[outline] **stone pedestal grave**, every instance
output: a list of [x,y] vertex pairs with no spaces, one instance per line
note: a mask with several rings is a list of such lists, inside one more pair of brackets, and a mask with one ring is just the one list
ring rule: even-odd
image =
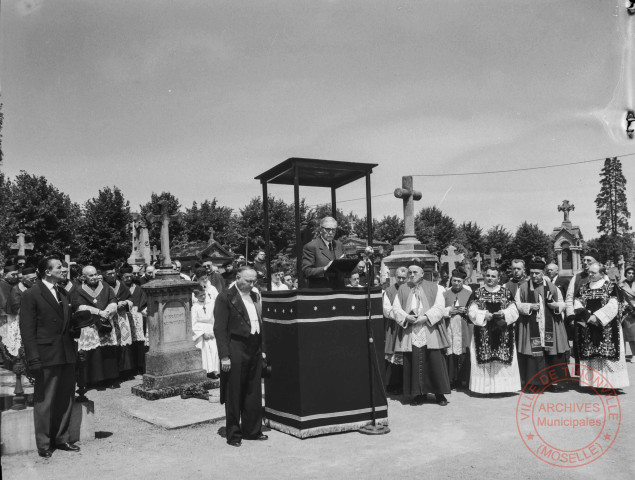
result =
[[146,372],[143,377],[143,384],[131,387],[134,394],[149,400],[154,400],[179,395],[186,389],[195,385],[207,389],[213,388],[214,382],[207,377],[202,365],[201,351],[194,346],[190,315],[192,290],[196,283],[181,279],[178,273],[171,270],[159,269],[156,279],[142,286],[148,298],[148,319],[149,351],[146,355]]
[[169,224],[171,220],[181,221],[179,215],[169,215],[167,200],[161,200],[161,214],[148,216],[148,223],[160,222],[162,226],[161,231],[161,249],[162,265],[157,271],[155,279],[141,287],[147,295],[148,304],[147,308],[149,344],[149,351],[146,355],[146,372],[143,377],[143,384],[132,387],[132,393],[148,400],[155,400],[179,395],[185,391],[195,388],[210,389],[214,386],[214,382],[206,377],[206,373],[202,366],[201,352],[195,347],[191,325],[192,290],[197,284],[181,278],[178,272],[172,270],[169,241]]

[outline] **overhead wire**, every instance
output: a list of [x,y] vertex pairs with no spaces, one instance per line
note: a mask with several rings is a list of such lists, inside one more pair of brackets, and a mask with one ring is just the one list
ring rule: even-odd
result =
[[[587,160],[540,166],[501,170],[484,171],[476,172],[452,173],[426,174],[413,174],[412,177],[443,177],[458,176],[481,175],[507,173],[522,172],[528,171],[562,167],[567,166],[591,163],[605,160],[608,158],[618,158],[627,157],[635,155],[635,152],[626,154],[617,155]],[[361,200],[365,200],[365,197],[352,198],[354,199],[339,200],[337,204]],[[389,192],[370,196],[372,198],[393,195],[393,192]],[[329,202],[328,202],[311,205],[312,207],[329,204]]]

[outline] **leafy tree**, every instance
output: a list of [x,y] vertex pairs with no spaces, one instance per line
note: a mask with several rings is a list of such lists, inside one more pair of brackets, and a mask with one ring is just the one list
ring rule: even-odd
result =
[[468,221],[470,222],[464,222],[458,226],[457,231],[456,243],[462,245],[466,250],[470,256],[475,256],[477,251],[483,255],[484,249],[484,241],[482,228],[478,226],[476,222]]
[[[263,204],[260,197],[255,197],[245,207],[239,210],[240,214],[234,220],[233,232],[228,238],[238,251],[244,251],[246,238],[248,242],[249,252],[253,252],[257,248],[265,248]],[[281,252],[294,243],[295,235],[295,220],[294,205],[285,203],[282,199],[277,199],[270,195],[268,201],[270,245],[274,252]],[[303,199],[300,206],[301,218],[305,217],[307,209]]]
[[611,234],[604,234],[598,238],[592,239],[586,242],[585,249],[585,254],[593,250],[598,251],[593,253],[597,260],[604,263],[608,260],[612,260],[617,265],[620,255],[624,255],[625,264],[632,264],[635,259],[635,242],[632,234],[615,235]]
[[503,261],[508,261],[512,259],[510,251],[511,243],[513,238],[512,234],[505,229],[502,225],[495,225],[486,232],[484,239],[484,250],[487,255],[493,247],[497,253],[501,254]]
[[[169,192],[163,192],[159,195],[153,192],[151,195],[151,200],[147,203],[140,206],[140,213],[145,219],[150,214],[161,215],[161,206],[158,201],[164,200],[168,200],[168,213],[171,215],[179,213],[181,208],[180,202],[174,195]],[[185,229],[184,225],[177,222],[170,222],[170,244],[175,245],[180,242],[186,240],[185,233]],[[161,222],[157,223],[148,223],[148,229],[150,245],[156,245],[158,249],[160,245]]]
[[232,226],[232,209],[228,207],[219,206],[215,197],[212,201],[206,200],[198,207],[197,202],[193,202],[192,208],[186,210],[184,217],[185,225],[185,234],[189,241],[207,241],[210,236],[210,227],[214,228],[214,238],[222,244],[227,243],[231,234],[230,229]]
[[554,256],[552,241],[548,234],[542,231],[538,225],[525,222],[519,226],[509,247],[508,256],[514,258],[518,258],[525,259],[529,257],[539,256],[544,258],[548,261],[552,260]]
[[396,245],[402,240],[404,233],[404,221],[397,214],[392,216],[384,216],[381,220],[377,221],[374,230],[374,235],[376,239],[390,243],[392,245]]
[[132,220],[129,203],[124,197],[120,189],[116,187],[106,187],[99,191],[98,196],[87,201],[84,206],[84,221],[81,235],[82,243],[82,249],[79,262],[97,265],[101,263],[127,260],[131,250],[131,236],[130,227]]
[[622,172],[621,161],[616,157],[606,159],[600,175],[600,181],[601,189],[595,201],[596,205],[596,212],[599,221],[598,232],[613,235],[626,233],[630,231],[630,227],[628,221],[630,214],[628,210],[626,196],[626,180]]
[[[32,262],[44,255],[51,254],[61,255],[68,254],[75,258],[80,250],[77,234],[80,230],[81,222],[81,211],[78,204],[71,202],[69,196],[61,192],[47,181],[43,176],[37,176],[21,171],[12,182],[8,182],[2,195],[7,194],[6,209],[6,233],[9,240],[15,241],[17,233],[24,232],[27,242],[34,242],[34,250],[25,252]],[[7,255],[16,253],[9,251],[8,244],[5,251]]]
[[3,139],[2,133],[4,121],[4,114],[2,111],[3,105],[4,104],[0,103],[0,164],[2,163],[4,156],[3,158],[2,141],[2,137]]
[[456,238],[457,232],[455,221],[450,217],[442,213],[436,206],[423,208],[415,217],[415,232],[417,237],[427,248],[431,253],[438,254],[449,245]]

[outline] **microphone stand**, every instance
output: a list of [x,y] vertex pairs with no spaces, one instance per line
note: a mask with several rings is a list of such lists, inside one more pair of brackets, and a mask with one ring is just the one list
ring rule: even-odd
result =
[[366,301],[366,311],[367,317],[366,321],[368,340],[368,363],[370,396],[371,414],[371,424],[360,427],[359,432],[368,435],[380,435],[390,433],[390,428],[386,425],[378,425],[376,421],[376,407],[374,398],[375,384],[374,372],[377,365],[376,352],[372,322],[371,297],[371,290],[375,279],[373,262],[374,256],[374,252],[367,250],[365,260],[367,272]]

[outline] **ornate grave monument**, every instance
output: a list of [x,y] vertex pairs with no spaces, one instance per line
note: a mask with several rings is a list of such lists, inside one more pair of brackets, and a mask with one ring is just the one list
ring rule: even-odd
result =
[[163,201],[161,215],[149,215],[148,222],[161,222],[161,252],[162,264],[157,270],[156,279],[141,286],[148,297],[148,331],[150,342],[149,351],[146,355],[146,372],[143,377],[143,384],[132,387],[133,393],[146,399],[152,400],[179,395],[185,390],[213,388],[214,382],[207,379],[206,373],[202,366],[201,354],[192,341],[191,319],[190,317],[192,290],[196,283],[181,279],[176,271],[172,270],[169,246],[169,225],[171,220],[178,220],[178,216],[170,215],[167,210],[167,202]]
[[557,207],[559,211],[563,212],[564,218],[560,226],[554,228],[552,235],[554,243],[554,247],[557,257],[557,262],[559,269],[559,275],[566,278],[571,277],[582,270],[581,261],[581,257],[583,238],[579,227],[573,225],[570,219],[570,212],[576,209],[574,205],[570,204],[568,200],[564,200],[562,204]]
[[422,196],[421,192],[413,190],[413,176],[402,176],[402,188],[397,188],[394,193],[395,197],[403,200],[404,220],[404,229],[405,233],[403,238],[399,244],[395,245],[391,255],[383,259],[383,263],[387,266],[390,271],[390,275],[394,283],[395,271],[398,267],[406,266],[415,258],[423,264],[425,279],[432,280],[432,271],[435,271],[438,263],[437,257],[429,252],[424,245],[418,241],[415,234],[414,216],[414,201],[420,200]]
[[17,256],[26,256],[26,250],[33,250],[35,244],[25,242],[25,233],[17,233],[17,239],[16,243],[11,243],[9,247],[13,250],[17,250]]
[[151,264],[151,253],[149,239],[148,229],[146,221],[139,213],[132,213],[133,221],[131,222],[132,248],[131,254],[127,261],[131,265],[136,265]]

